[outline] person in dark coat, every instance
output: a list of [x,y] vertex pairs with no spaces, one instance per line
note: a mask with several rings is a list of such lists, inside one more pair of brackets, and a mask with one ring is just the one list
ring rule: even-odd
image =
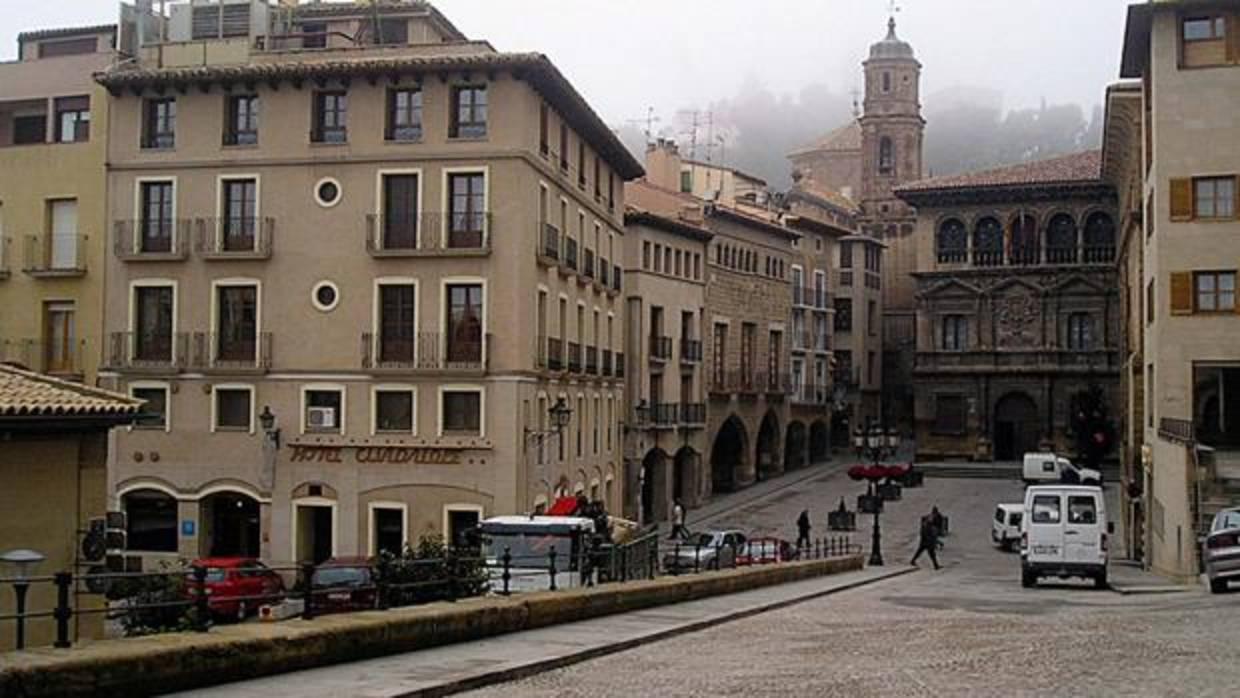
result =
[[936,571],[941,568],[936,553],[939,544],[939,533],[934,523],[933,515],[922,517],[919,535],[919,546],[910,564],[917,567],[917,560],[923,552],[928,553]]
[[796,522],[798,530],[798,538],[796,544],[796,548],[810,548],[810,542],[811,522],[808,510],[803,510]]

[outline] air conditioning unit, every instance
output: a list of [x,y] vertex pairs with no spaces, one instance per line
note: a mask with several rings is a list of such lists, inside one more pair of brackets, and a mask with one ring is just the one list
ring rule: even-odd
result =
[[335,408],[329,407],[309,407],[307,416],[309,428],[317,430],[333,429],[337,428],[336,413]]

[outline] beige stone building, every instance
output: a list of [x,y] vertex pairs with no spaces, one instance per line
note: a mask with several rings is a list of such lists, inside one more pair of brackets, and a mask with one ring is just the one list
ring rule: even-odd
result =
[[1025,452],[1042,450],[1077,455],[1080,429],[1074,418],[1099,395],[1111,416],[1118,413],[1119,317],[1115,267],[1116,233],[1113,189],[1101,179],[1100,153],[1092,151],[1037,162],[911,183],[895,191],[918,211],[916,283],[917,316],[914,407],[917,454],[920,458],[1019,461]]
[[[142,403],[127,397],[2,364],[0,368],[0,483],[0,553],[18,549],[33,550],[45,559],[28,572],[42,579],[61,572],[80,573],[79,564],[96,563],[81,558],[82,533],[90,528],[92,519],[103,517],[107,508],[108,434],[114,427],[131,423],[137,416]],[[26,620],[26,647],[47,646],[57,639],[54,619],[41,615],[56,608],[56,586],[45,581],[30,584],[26,610],[39,616]],[[69,642],[98,638],[104,634],[101,615],[76,614],[71,623]],[[12,621],[0,622],[0,653],[14,648],[16,635]],[[81,592],[72,600],[77,609],[102,609],[103,598]],[[14,596],[5,582],[5,593],[0,594],[0,616],[15,613]],[[12,578],[17,571],[0,562],[0,578]]]
[[[622,279],[624,184],[643,170],[557,69],[541,54],[501,54],[484,41],[470,41],[428,3],[275,5],[257,1],[173,3],[166,18],[127,12],[122,35],[135,37],[134,58],[98,78],[110,93],[107,213],[113,251],[108,257],[106,383],[145,400],[158,414],[116,439],[111,485],[133,528],[130,547],[154,555],[256,555],[278,562],[390,550],[429,533],[455,538],[480,517],[528,511],[555,496],[580,491],[617,509],[624,498],[619,427],[625,413]],[[558,405],[572,411],[567,429],[552,428],[549,412]]]
[[680,217],[663,216],[630,205],[626,218],[624,266],[626,355],[632,359],[633,371],[628,374],[626,393],[630,402],[630,428],[626,436],[626,460],[630,465],[626,490],[637,495],[630,498],[630,516],[645,521],[666,521],[677,499],[687,508],[699,506],[710,494],[709,473],[703,472],[704,455],[708,452],[703,339],[707,252],[712,236],[701,217],[689,212]]
[[92,74],[113,62],[116,31],[115,25],[26,32],[19,36],[19,57],[14,61],[0,64],[0,309],[0,359],[74,380],[93,382],[101,349],[103,280],[107,233],[103,226],[105,181],[103,173],[108,106],[105,92],[92,82]]
[[1128,402],[1141,423],[1126,433],[1127,478],[1125,513],[1138,524],[1131,527],[1144,560],[1151,569],[1183,580],[1197,577],[1199,537],[1216,509],[1235,502],[1240,489],[1240,421],[1228,408],[1240,387],[1240,307],[1235,300],[1238,217],[1235,202],[1240,161],[1240,134],[1235,115],[1240,107],[1240,64],[1237,35],[1240,19],[1234,3],[1166,0],[1130,7],[1120,77],[1140,82],[1122,82],[1109,90],[1105,154],[1106,172],[1119,193],[1124,246],[1121,269],[1125,275],[1127,336],[1130,341],[1126,382]]

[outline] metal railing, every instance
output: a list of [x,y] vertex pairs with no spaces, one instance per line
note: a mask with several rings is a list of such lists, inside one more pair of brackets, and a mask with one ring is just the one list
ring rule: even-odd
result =
[[703,403],[680,403],[680,423],[683,425],[705,425],[706,421],[706,405]]
[[80,275],[86,273],[85,250],[88,236],[78,233],[61,236],[51,234],[26,236],[25,241],[23,271],[34,276],[42,275],[63,276]]
[[651,424],[658,428],[664,428],[673,427],[677,425],[679,421],[679,403],[658,403],[651,406]]
[[185,259],[188,255],[193,221],[188,219],[166,220],[117,220],[113,222],[113,248],[115,256],[120,260],[135,261],[146,259],[167,260]]
[[793,302],[795,306],[812,308],[817,309],[826,309],[828,294],[825,288],[793,286]]
[[575,272],[578,270],[578,245],[576,241],[569,237],[564,237],[564,254],[563,263],[564,267]]
[[622,272],[619,265],[613,265],[612,290],[617,293],[622,292]]
[[625,356],[623,352],[616,352],[615,357],[615,366],[614,375],[618,378],[624,378],[626,373]]
[[250,371],[270,369],[272,363],[272,332],[259,332],[254,336],[237,338],[213,332],[194,332],[192,338],[191,367],[205,369]]
[[563,371],[565,366],[564,349],[564,341],[558,338],[548,338],[547,343],[547,368],[552,371]]
[[684,363],[700,363],[703,358],[703,346],[700,340],[682,338],[680,341],[680,360]]
[[673,575],[692,573],[696,574],[723,569],[818,560],[857,555],[863,550],[847,536],[838,536],[808,540],[803,546],[799,540],[796,545],[775,539],[758,539],[735,546],[720,542],[713,545],[701,545],[700,538],[687,537],[664,547],[663,572]]
[[451,254],[455,252],[480,252],[489,250],[492,219],[490,212],[462,213],[423,212],[412,216],[396,219],[376,214],[366,214],[366,248],[368,253],[378,256],[393,256],[427,254]]
[[825,405],[829,403],[831,398],[831,391],[829,386],[811,382],[807,382],[797,386],[794,384],[792,388],[792,397],[793,401],[799,404],[816,405]]
[[650,338],[650,356],[652,360],[666,361],[672,358],[672,338],[667,336],[653,335]]
[[1174,418],[1164,417],[1159,420],[1158,433],[1160,437],[1174,442],[1188,444],[1196,443],[1194,423],[1189,420]]
[[602,349],[601,368],[601,374],[605,377],[611,377],[613,374],[613,352],[609,349]]
[[715,371],[711,378],[710,391],[716,393],[734,393],[749,394],[758,392],[759,382],[756,375],[750,370],[741,369],[739,370]]
[[17,364],[30,370],[56,375],[81,376],[84,371],[85,340],[68,343],[51,343],[37,338],[0,339],[0,362]]
[[599,375],[599,351],[597,347],[588,345],[585,349],[585,372],[590,375]]
[[105,359],[105,366],[116,369],[175,369],[183,367],[189,357],[189,332],[167,333],[141,332],[113,332],[108,335]]
[[489,347],[492,335],[488,334],[478,338],[462,338],[449,333],[419,331],[409,333],[405,336],[385,337],[373,332],[362,333],[362,351],[361,368],[365,370],[384,370],[407,371],[411,370],[448,371],[485,371],[488,365]]
[[599,276],[598,280],[601,286],[605,288],[610,288],[611,270],[611,264],[607,259],[599,257]]
[[560,248],[561,246],[561,237],[559,229],[554,225],[547,223],[541,223],[538,229],[538,246],[537,251],[539,256],[545,259],[558,262],[561,256]]
[[596,271],[595,254],[593,250],[587,248],[582,251],[582,274],[587,279],[593,279],[596,275]]
[[569,342],[567,346],[567,364],[569,373],[582,373],[582,347],[579,343]]
[[276,219],[269,217],[259,218],[245,217],[236,218],[204,218],[196,220],[197,234],[197,250],[207,259],[265,259],[271,256]]

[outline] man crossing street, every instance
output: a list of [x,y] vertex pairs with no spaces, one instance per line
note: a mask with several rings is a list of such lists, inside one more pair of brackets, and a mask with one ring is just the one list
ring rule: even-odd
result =
[[922,518],[919,536],[919,546],[910,564],[917,567],[917,560],[923,552],[928,553],[936,571],[941,568],[937,558],[937,549],[939,545],[939,532],[933,516],[929,515]]

